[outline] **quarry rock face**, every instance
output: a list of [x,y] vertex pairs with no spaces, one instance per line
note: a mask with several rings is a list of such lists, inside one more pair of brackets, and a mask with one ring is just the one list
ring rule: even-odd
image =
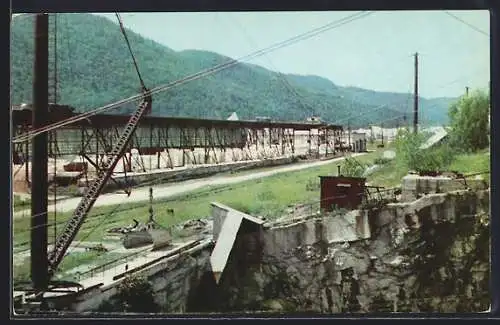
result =
[[371,228],[371,238],[336,243],[324,236],[317,236],[313,243],[301,245],[294,244],[284,249],[273,249],[263,254],[260,264],[244,265],[236,261],[230,261],[217,290],[219,311],[323,312],[321,313],[358,312],[478,312],[487,310],[490,304],[489,287],[489,191],[462,191],[431,196],[425,201],[389,205],[376,211],[369,211]]

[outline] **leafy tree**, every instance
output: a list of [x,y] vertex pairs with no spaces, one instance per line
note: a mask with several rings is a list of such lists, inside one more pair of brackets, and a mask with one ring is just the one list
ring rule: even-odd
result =
[[478,90],[469,96],[462,96],[456,103],[452,104],[449,110],[449,115],[451,123],[450,142],[453,147],[459,150],[467,152],[472,152],[486,148],[489,144],[489,115],[490,103],[489,96],[486,92]]
[[341,167],[341,172],[340,174],[347,177],[362,177],[363,174],[366,169],[366,165],[361,163],[356,159],[353,157],[345,157]]
[[433,147],[425,149],[420,148],[426,138],[426,134],[420,133],[415,134],[411,130],[402,129],[398,133],[395,140],[396,154],[396,161],[400,168],[404,168],[408,170],[413,170],[418,172],[427,171],[432,171],[441,172],[446,170],[453,160],[455,153],[453,149],[447,144],[443,144]]
[[418,163],[419,158],[417,153],[424,140],[423,135],[420,133],[415,134],[413,131],[406,129],[400,129],[396,136],[395,142],[396,160],[399,165],[404,167],[410,169],[416,170]]

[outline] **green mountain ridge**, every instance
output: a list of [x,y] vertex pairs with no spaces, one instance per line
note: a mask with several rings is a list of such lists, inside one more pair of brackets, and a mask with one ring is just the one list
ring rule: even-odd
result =
[[[319,76],[278,73],[253,64],[241,63],[206,77],[178,86],[154,96],[153,115],[226,119],[234,110],[241,119],[253,119],[257,116],[267,116],[275,120],[300,121],[310,116],[319,116],[327,122],[345,125],[348,119],[353,128],[381,122],[388,127],[403,123],[403,113],[411,121],[413,101],[411,94],[379,92],[353,87],[342,87],[325,78]],[[132,59],[118,25],[106,18],[90,14],[57,14],[57,29],[58,103],[74,106],[79,111],[85,111],[126,98],[140,92],[139,80],[133,66]],[[172,82],[231,59],[213,52],[194,50],[176,51],[127,29],[128,37],[145,83],[150,88]],[[31,101],[33,65],[33,17],[27,16],[13,20],[11,27],[11,96],[13,104]],[[426,99],[420,98],[420,113],[423,118],[423,124],[447,124],[448,106],[455,98]],[[131,112],[136,106],[128,104],[112,112],[123,114]]]

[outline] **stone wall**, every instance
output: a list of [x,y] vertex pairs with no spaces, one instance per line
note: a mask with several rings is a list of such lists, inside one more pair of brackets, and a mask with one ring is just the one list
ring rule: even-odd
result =
[[[162,312],[171,313],[180,313],[185,312],[191,298],[192,293],[199,285],[202,275],[210,271],[210,255],[213,246],[212,242],[208,240],[186,251],[164,259],[130,275],[131,276],[141,276],[146,278],[153,288],[155,302],[160,306]],[[124,278],[121,278],[111,283],[94,287],[79,295],[76,300],[71,305],[70,310],[82,313],[98,311],[103,302],[112,300],[118,292],[119,285]],[[63,305],[68,303],[61,302]]]
[[442,176],[434,177],[430,176],[408,175],[402,179],[402,201],[413,201],[425,194],[442,193],[469,188],[475,190],[483,190],[488,188],[488,185],[486,181],[482,179],[469,179],[465,180]]
[[[264,245],[274,243],[276,247],[265,247],[261,262],[241,268],[236,266],[233,260],[229,263],[219,284],[217,296],[222,310],[309,312],[445,312],[467,312],[488,310],[489,305],[489,190],[479,191],[458,191],[441,194],[429,195],[414,202],[387,205],[381,210],[372,210],[368,212],[372,238],[334,242],[323,236],[313,235],[314,220],[291,226],[286,236],[282,229],[274,228],[277,232],[264,240]],[[295,236],[301,236],[294,239],[291,229],[296,229]]]
[[266,225],[262,235],[263,240],[264,254],[278,258],[287,250],[291,247],[297,247],[311,245],[320,241],[323,241],[330,244],[361,240],[370,238],[370,231],[368,219],[369,216],[367,211],[354,210],[345,213],[333,214],[324,217],[316,216],[312,216],[296,219],[284,224]]
[[[392,203],[376,210],[343,212],[322,216],[312,216],[274,223],[266,223],[258,229],[259,236],[249,233],[237,239],[220,282],[216,285],[210,268],[210,256],[213,244],[211,239],[182,253],[161,260],[139,271],[152,284],[155,302],[161,306],[163,312],[270,311],[335,313],[340,312],[419,312],[462,312],[483,311],[489,308],[489,190],[476,191],[458,191],[428,195],[412,202]],[[120,279],[113,283],[96,287],[81,295],[71,308],[77,312],[94,311],[105,301],[116,295]],[[223,209],[213,209],[221,224],[225,217]],[[249,245],[261,253],[248,257]],[[214,234],[218,233],[218,223],[214,219]]]

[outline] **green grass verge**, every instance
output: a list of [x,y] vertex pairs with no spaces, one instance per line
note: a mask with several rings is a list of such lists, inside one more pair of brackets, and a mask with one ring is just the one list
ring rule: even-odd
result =
[[[476,153],[468,154],[462,154],[455,156],[447,170],[452,171],[456,171],[465,174],[487,171],[490,171],[490,159],[489,150],[483,150]],[[378,170],[368,177],[368,181],[369,181],[380,186],[389,187],[393,187],[399,185],[401,182],[401,178],[407,174],[408,170],[403,166],[396,161],[398,160],[393,160],[383,165],[379,170]],[[489,182],[489,173],[482,176]]]
[[[490,159],[489,150],[483,150],[473,154],[462,154],[457,156],[452,163],[449,168],[451,170],[460,172],[465,174],[486,171],[490,171]],[[489,175],[484,175],[484,177],[489,179]]]
[[17,195],[13,195],[13,202],[12,200],[13,208],[14,212],[20,211],[22,210],[29,209],[31,204],[31,200],[28,198],[22,199],[21,196]]
[[[181,194],[175,197],[156,200],[154,204],[154,209],[157,221],[166,227],[191,219],[202,218],[210,215],[210,202],[217,201],[253,215],[261,215],[271,219],[278,217],[291,205],[310,202],[318,202],[320,194],[319,189],[319,176],[336,174],[337,166],[342,162],[333,162],[322,166],[282,173],[256,180],[251,180],[229,185],[217,186],[210,186],[185,194]],[[149,205],[145,201],[114,206],[95,207],[91,212],[75,240],[102,241],[106,234],[106,230],[112,227],[121,226],[131,223],[132,218],[142,221],[147,221]],[[373,184],[386,187],[398,186],[407,171],[394,160],[383,165],[381,169],[368,176],[367,180]],[[465,173],[479,172],[485,170],[489,170],[489,156],[485,151],[470,155],[458,155],[449,169]],[[94,260],[104,258],[109,261],[112,257],[99,257],[97,252],[87,252],[85,253],[75,253],[65,258],[61,268],[65,270],[91,261],[100,265],[105,261],[94,262]],[[30,246],[20,244],[29,242],[30,221],[28,217],[14,220],[14,245],[23,249]],[[385,148],[380,148],[375,151],[356,158],[360,163],[371,164],[386,150],[391,149],[391,144]],[[56,219],[60,222],[66,220],[70,217],[72,213],[58,213]],[[173,216],[167,213],[167,208],[175,210]],[[18,271],[21,275],[25,275],[29,268]],[[53,227],[49,227],[49,235],[53,235]],[[103,255],[112,255],[111,252]],[[60,231],[62,225],[58,225]]]
[[[217,186],[210,186],[188,193],[165,199],[155,200],[154,211],[158,222],[166,227],[191,219],[209,216],[211,212],[210,202],[216,201],[255,215],[262,215],[273,219],[289,206],[298,202],[304,202],[319,201],[319,175],[336,175],[338,161],[330,164],[290,172],[286,172],[256,180],[251,180],[229,185]],[[106,230],[113,227],[126,225],[132,222],[132,218],[142,221],[147,221],[149,205],[144,202],[139,202],[112,206],[97,207],[92,210],[75,240],[100,241],[106,234]],[[29,241],[30,218],[20,218],[14,220],[14,241],[16,246]],[[381,156],[383,149],[356,158],[363,163],[368,163]],[[66,220],[72,215],[68,213],[57,213],[57,221],[62,222]],[[174,215],[169,215],[166,209],[174,209]],[[53,235],[53,226],[49,226],[49,236]],[[312,191],[310,184],[317,184],[316,188]],[[53,220],[53,213],[49,213],[49,220]],[[63,224],[57,226],[60,232]]]
[[[165,199],[156,200],[154,204],[154,211],[158,222],[166,227],[191,219],[202,218],[210,215],[210,202],[217,201],[253,215],[261,215],[271,219],[281,214],[288,206],[299,203],[312,202],[317,202],[319,198],[319,176],[336,174],[338,163],[333,162],[329,164],[296,171],[286,172],[256,180],[251,180],[229,185],[215,186],[210,186],[188,193]],[[147,219],[149,206],[144,202],[138,202],[113,206],[96,207],[92,210],[77,236],[76,240],[99,241],[106,235],[106,230],[112,227],[121,226],[131,223],[133,218],[142,221]],[[391,187],[399,185],[407,170],[398,165],[396,161],[390,161],[368,177],[370,183],[386,187]],[[477,172],[489,169],[489,156],[483,152],[474,154],[457,156],[450,169],[465,173]],[[30,218],[21,218],[14,221],[14,239],[16,245],[29,241]],[[389,148],[383,148],[373,152],[356,158],[359,162],[370,164],[377,158],[382,156],[382,152]],[[57,214],[57,222],[63,222],[71,216],[70,212]],[[174,216],[168,214],[167,209],[174,209]],[[49,229],[49,236],[53,234],[53,225]],[[52,212],[48,220],[53,220]],[[63,225],[56,225],[60,230]]]
[[[60,265],[60,273],[64,279],[64,273],[79,266],[84,265],[95,264],[96,266],[118,258],[124,254],[113,253],[113,252],[110,253],[91,251],[87,252],[74,252],[67,255],[63,260]],[[30,260],[29,256],[21,263],[14,266],[13,275],[14,273],[14,282],[22,281],[26,281],[30,279],[31,268]]]

